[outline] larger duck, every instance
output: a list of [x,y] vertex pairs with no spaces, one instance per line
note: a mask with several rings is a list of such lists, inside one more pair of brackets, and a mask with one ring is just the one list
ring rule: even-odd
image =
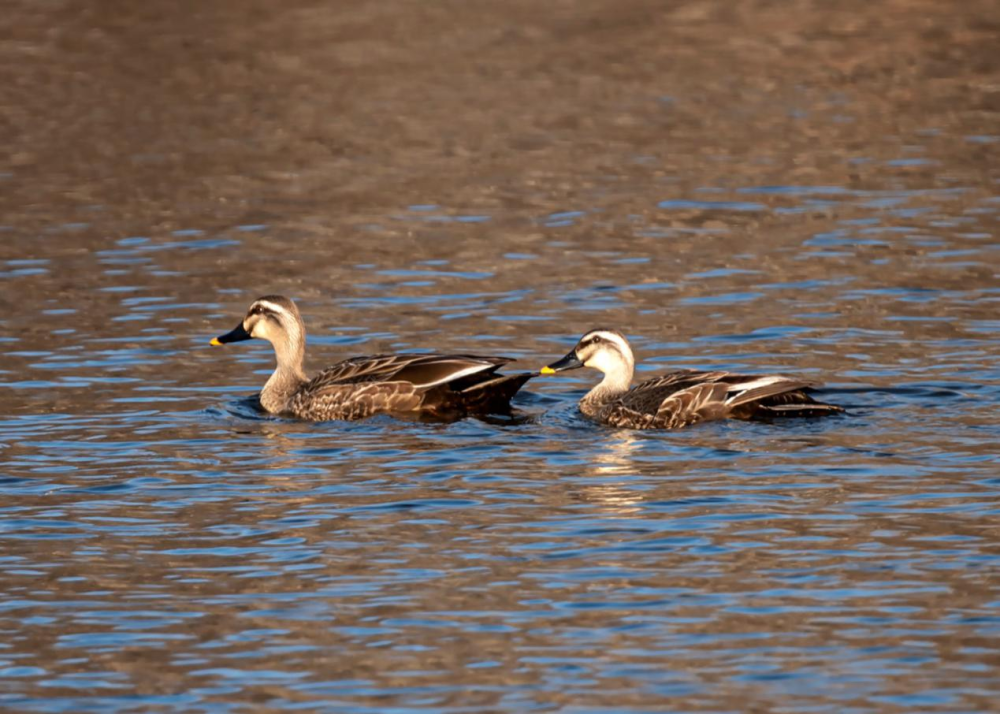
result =
[[652,378],[631,388],[635,362],[630,344],[622,333],[613,329],[595,329],[585,334],[565,357],[541,369],[543,375],[584,367],[592,368],[604,373],[604,379],[579,401],[579,410],[592,420],[615,427],[638,429],[675,429],[699,422],[726,418],[761,419],[794,416],[801,417],[824,416],[844,411],[841,407],[816,401],[807,392],[817,384],[807,380],[779,375],[739,375],[724,371],[679,371]]
[[250,306],[245,317],[232,331],[211,340],[215,346],[257,338],[270,342],[275,351],[277,366],[260,393],[261,407],[271,414],[284,414],[314,421],[363,419],[378,413],[405,413],[451,418],[468,414],[503,413],[509,411],[511,398],[533,374],[529,373],[506,375],[498,373],[498,369],[514,360],[502,357],[455,354],[384,354],[351,358],[333,365],[310,379],[303,370],[306,335],[304,323],[294,302],[280,294],[257,298]]

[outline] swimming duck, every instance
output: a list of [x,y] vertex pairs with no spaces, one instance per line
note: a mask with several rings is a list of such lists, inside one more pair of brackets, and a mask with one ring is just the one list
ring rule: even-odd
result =
[[809,381],[777,375],[738,375],[723,371],[684,370],[655,377],[630,388],[634,372],[635,361],[629,342],[621,332],[613,329],[595,329],[585,334],[566,356],[542,369],[541,374],[550,374],[588,366],[603,373],[604,379],[580,400],[579,409],[586,417],[611,426],[635,429],[673,429],[704,421],[727,418],[747,419],[792,416],[822,416],[845,411],[840,407],[815,401],[805,391],[817,385]]
[[232,331],[210,340],[215,346],[257,338],[268,340],[274,349],[278,365],[260,393],[260,405],[271,414],[286,414],[313,421],[362,419],[378,413],[406,412],[441,417],[454,417],[472,413],[507,413],[510,408],[510,399],[533,374],[500,375],[496,370],[514,360],[502,357],[432,354],[393,354],[356,357],[337,363],[309,380],[303,370],[306,336],[304,323],[294,302],[285,296],[269,295],[257,299],[251,304],[245,317]]

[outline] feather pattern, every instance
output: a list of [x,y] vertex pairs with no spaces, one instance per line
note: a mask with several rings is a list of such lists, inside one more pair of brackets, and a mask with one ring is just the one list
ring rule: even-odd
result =
[[375,382],[407,382],[418,388],[426,388],[467,377],[485,371],[491,371],[512,361],[508,358],[492,357],[480,357],[468,355],[414,354],[391,354],[350,358],[325,369],[310,381],[311,388],[318,391],[328,386],[334,387]]

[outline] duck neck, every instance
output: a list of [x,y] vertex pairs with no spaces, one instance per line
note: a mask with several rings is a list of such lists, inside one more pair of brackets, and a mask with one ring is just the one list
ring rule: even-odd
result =
[[605,373],[604,379],[584,396],[580,403],[580,410],[590,417],[608,403],[628,392],[632,378],[632,370],[629,366],[620,370]]
[[305,345],[304,332],[289,335],[290,339],[274,346],[277,361],[277,367],[263,387],[260,396],[261,405],[270,413],[278,413],[287,411],[292,397],[307,380],[303,368]]

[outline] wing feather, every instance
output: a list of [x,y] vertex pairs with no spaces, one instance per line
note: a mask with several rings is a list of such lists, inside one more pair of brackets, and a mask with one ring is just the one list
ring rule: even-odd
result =
[[714,383],[732,375],[725,371],[708,371],[684,370],[651,378],[635,386],[628,394],[658,393],[662,396],[702,383]]
[[724,411],[724,402],[728,387],[725,383],[708,382],[683,389],[672,394],[662,401],[658,408],[655,421],[669,428],[675,428],[718,416]]
[[502,357],[484,357],[468,355],[417,354],[390,354],[356,357],[342,361],[320,372],[308,384],[309,391],[318,393],[348,385],[401,382],[406,383],[419,390],[426,389],[483,372],[491,372],[514,360]]
[[778,375],[769,375],[764,377],[750,378],[736,382],[732,382],[728,385],[730,395],[725,404],[731,408],[757,401],[788,392],[792,392],[814,386],[809,380],[794,379]]

